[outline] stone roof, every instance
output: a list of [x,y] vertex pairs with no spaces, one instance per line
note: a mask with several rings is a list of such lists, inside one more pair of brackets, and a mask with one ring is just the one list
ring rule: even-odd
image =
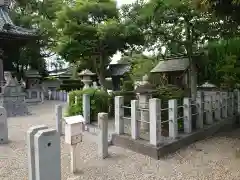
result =
[[131,67],[129,64],[110,64],[109,67],[108,72],[109,76],[121,76],[130,71]]
[[29,69],[26,73],[26,77],[31,78],[40,78],[41,76],[38,71],[33,69]]
[[0,34],[10,35],[15,36],[36,36],[36,31],[24,28],[14,25],[14,24],[9,16],[7,7],[5,6],[0,6]]
[[96,75],[96,73],[92,73],[89,69],[86,69],[82,71],[79,73],[79,76],[92,76]]
[[163,61],[163,60],[158,63],[157,66],[154,67],[151,71],[151,73],[155,73],[170,72],[179,71],[183,71],[187,69],[189,65],[189,60],[190,59],[182,57],[184,58],[175,58]]

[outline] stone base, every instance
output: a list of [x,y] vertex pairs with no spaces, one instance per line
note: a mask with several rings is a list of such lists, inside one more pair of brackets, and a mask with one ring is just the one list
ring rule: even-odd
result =
[[0,99],[1,104],[0,105],[4,107],[6,109],[7,113],[7,117],[11,117],[20,116],[28,115],[30,114],[28,110],[27,105],[24,100],[25,98],[25,94],[18,96],[1,96]]
[[206,126],[202,129],[196,131],[190,134],[180,134],[178,139],[174,140],[170,140],[164,143],[165,144],[160,144],[157,146],[150,145],[148,141],[142,140],[134,140],[128,135],[119,135],[113,134],[112,139],[112,144],[116,146],[118,146],[129,149],[138,153],[149,156],[153,158],[158,160],[162,157],[170,153],[176,152],[179,149],[189,145],[195,142],[196,141],[204,139],[211,136],[217,132],[226,131],[232,130],[233,128],[237,128],[236,123],[239,119],[239,116],[233,118],[215,122],[215,124]]

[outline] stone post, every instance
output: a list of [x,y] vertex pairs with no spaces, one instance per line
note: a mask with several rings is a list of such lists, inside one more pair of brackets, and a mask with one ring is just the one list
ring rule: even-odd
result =
[[210,125],[213,124],[213,116],[212,109],[213,111],[212,104],[212,96],[208,94],[204,96],[204,109],[206,112],[206,124]]
[[136,140],[137,139],[139,138],[139,133],[140,129],[138,128],[140,128],[139,124],[138,120],[139,122],[139,117],[138,108],[139,104],[138,100],[131,100],[131,135],[132,139]]
[[123,107],[124,103],[124,99],[123,96],[116,96],[115,99],[115,130],[118,135],[119,135],[124,133],[124,119],[123,121],[124,111]]
[[177,100],[175,99],[173,99],[168,101],[169,115],[169,137],[175,139],[177,138],[178,134],[178,123],[177,116],[178,112],[177,107]]
[[61,178],[61,155],[60,142],[60,138],[59,134],[56,130],[52,129],[45,129],[37,132],[34,137],[35,155],[35,164],[36,176],[36,180],[60,180]]
[[216,94],[216,98],[215,102],[216,100],[215,105],[215,119],[217,120],[221,120],[221,107],[220,98],[220,94],[218,91]]
[[60,135],[64,134],[62,132],[62,120],[63,118],[62,113],[63,115],[62,110],[62,106],[61,105],[57,105],[55,106],[55,110],[56,120],[55,118],[56,122],[56,126],[57,132],[59,132]]
[[98,151],[98,154],[100,158],[105,159],[108,155],[108,114],[106,113],[98,113],[98,123],[100,132],[99,133]]
[[75,105],[76,105],[78,101],[78,96],[75,96],[75,103],[74,101]]
[[45,129],[49,128],[48,127],[44,125],[38,125],[40,126],[31,127],[27,132],[27,146],[28,150],[27,148],[28,160],[28,179],[31,180],[36,180],[36,176],[35,163],[35,155],[34,138],[35,134],[39,131]]
[[227,92],[221,92],[222,104],[222,116],[223,118],[227,118],[228,114],[227,112],[228,112],[227,108],[228,110],[227,97]]
[[149,110],[148,112],[149,106],[149,95],[147,94],[139,94],[139,107],[141,114],[141,118],[140,116],[141,122],[141,129],[144,131],[149,131],[149,124],[145,122],[149,122]]
[[8,143],[8,126],[7,117],[7,113],[5,109],[5,108],[0,106],[0,144],[4,144]]
[[150,122],[150,144],[157,146],[157,143],[158,145],[160,139],[159,136],[161,136],[161,100],[156,98],[154,98],[149,100],[149,112],[150,118],[149,116]]
[[236,89],[235,91],[234,89],[234,101],[235,102],[234,105],[235,103],[234,108],[235,115],[236,115],[240,114],[240,91]]
[[197,117],[196,128],[198,129],[202,129],[203,127],[203,123],[204,107],[204,103],[203,105],[204,100],[204,96],[203,92],[200,91],[198,94],[196,101],[197,103],[197,113],[198,113]]
[[233,96],[234,98],[233,93],[234,92],[229,92],[228,95],[228,116],[231,117],[233,116],[234,110],[234,101]]
[[67,93],[67,103],[69,106],[70,100],[69,93]]
[[184,131],[186,133],[191,133],[192,131],[192,114],[191,103],[191,99],[189,98],[184,98],[183,105],[184,103],[183,107],[184,106]]
[[85,120],[86,125],[87,124],[90,124],[90,96],[87,94],[83,94],[83,102],[82,100],[83,104],[83,116]]

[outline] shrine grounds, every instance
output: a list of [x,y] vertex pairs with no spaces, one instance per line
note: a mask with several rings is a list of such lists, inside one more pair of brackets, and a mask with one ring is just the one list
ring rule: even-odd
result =
[[[74,176],[70,173],[70,157],[68,145],[64,145],[64,137],[61,141],[62,180],[66,180],[70,177],[75,180],[85,179],[96,180],[148,180],[226,180],[240,180],[240,159],[236,158],[236,149],[240,147],[240,129],[230,133],[219,134],[214,137],[198,142],[178,151],[178,152],[170,155],[160,160],[155,160],[128,150],[117,147],[111,146],[109,150],[110,157],[104,160],[97,158],[97,151],[96,136],[89,134],[84,134],[83,142],[79,147],[79,158],[78,162],[81,172]],[[55,113],[54,111],[55,105],[62,102],[56,101],[47,101],[43,104],[28,107],[32,115],[21,117],[8,118],[9,128],[9,144],[4,145],[0,145],[0,180],[28,180],[27,160],[26,131],[32,126],[44,124],[55,129]]]

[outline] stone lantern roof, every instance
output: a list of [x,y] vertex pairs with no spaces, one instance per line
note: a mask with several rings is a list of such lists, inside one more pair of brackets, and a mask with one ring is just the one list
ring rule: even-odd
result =
[[79,73],[79,76],[95,76],[96,74],[97,73],[92,73],[90,70],[86,69],[82,71]]
[[147,84],[140,85],[135,89],[135,93],[144,94],[149,94],[153,93],[157,91],[156,88],[156,86],[149,83],[145,83]]
[[37,70],[31,69],[27,71],[25,75],[26,75],[27,78],[41,78],[41,76]]

